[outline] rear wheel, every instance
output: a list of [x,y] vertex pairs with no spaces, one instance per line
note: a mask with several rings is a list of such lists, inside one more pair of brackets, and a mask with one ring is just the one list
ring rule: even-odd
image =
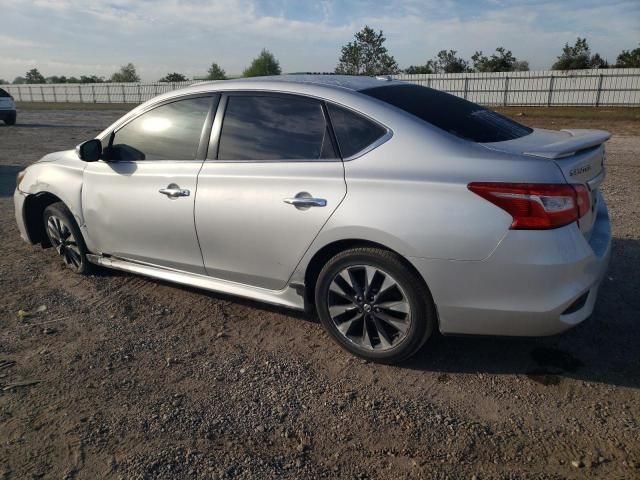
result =
[[77,273],[85,274],[90,272],[91,266],[86,257],[87,250],[81,234],[72,214],[62,202],[57,202],[45,208],[43,215],[43,219],[46,233],[51,244],[63,260],[66,266]]
[[315,295],[316,305],[322,324],[340,345],[351,353],[370,360],[388,363],[399,362],[416,353],[432,333],[435,323],[435,310],[429,291],[414,271],[408,267],[400,256],[385,250],[373,248],[355,248],[337,254],[325,266],[319,274]]
[[15,112],[14,113],[5,118],[4,122],[8,125],[15,125],[17,116]]

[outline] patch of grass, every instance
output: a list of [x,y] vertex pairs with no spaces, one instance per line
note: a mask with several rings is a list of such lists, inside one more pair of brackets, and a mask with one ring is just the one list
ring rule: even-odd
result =
[[560,118],[567,118],[597,120],[613,120],[640,121],[640,108],[634,107],[495,107],[494,110],[511,117],[517,117],[522,116],[529,117]]

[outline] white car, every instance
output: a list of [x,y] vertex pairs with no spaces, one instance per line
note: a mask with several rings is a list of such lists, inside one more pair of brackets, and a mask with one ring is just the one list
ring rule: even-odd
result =
[[611,231],[606,205],[599,188],[605,177],[604,158],[608,132],[589,130],[554,131],[528,128],[485,108],[437,90],[383,78],[291,75],[199,84],[149,100],[76,149],[49,154],[19,174],[14,198],[17,223],[25,241],[53,247],[71,269],[82,274],[95,264],[298,309],[315,309],[328,332],[348,351],[371,360],[397,363],[416,352],[436,328],[443,334],[549,335],[568,329],[590,316],[610,257]]
[[3,120],[5,124],[10,125],[15,125],[17,116],[16,111],[16,106],[13,98],[8,92],[1,88],[0,89],[0,120]]

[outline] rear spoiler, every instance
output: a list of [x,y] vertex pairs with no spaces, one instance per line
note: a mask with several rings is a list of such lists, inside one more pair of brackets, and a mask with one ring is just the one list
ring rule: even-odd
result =
[[577,152],[583,150],[600,145],[608,140],[611,135],[609,132],[598,130],[574,129],[564,129],[560,131],[570,134],[570,138],[542,146],[532,151],[522,152],[526,155],[552,159],[557,159],[573,155]]

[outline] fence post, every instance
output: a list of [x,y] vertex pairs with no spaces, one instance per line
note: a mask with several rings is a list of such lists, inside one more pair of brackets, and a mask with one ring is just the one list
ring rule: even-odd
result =
[[599,77],[597,91],[596,97],[595,106],[598,107],[600,106],[600,102],[601,94],[603,79],[604,74],[599,74]]
[[20,86],[18,86],[18,95],[19,101],[22,101],[23,100],[22,95],[22,87]]
[[52,91],[53,95],[54,103],[57,103],[56,84],[52,86]]
[[138,103],[142,103],[141,87],[139,82],[137,85],[138,97]]
[[553,75],[551,75],[549,85],[548,97],[547,102],[547,106],[550,107],[552,102],[552,98],[554,82],[555,78]]
[[465,76],[464,83],[464,97],[462,97],[466,100],[467,99],[468,91],[468,77]]
[[40,85],[40,90],[42,102],[46,101],[45,100],[44,95],[44,90],[42,85]]
[[29,91],[30,101],[33,102],[33,93],[31,85],[29,85],[28,89]]
[[96,103],[96,101],[95,88],[94,84],[91,84],[91,88],[93,100],[93,103]]
[[509,81],[509,75],[505,76],[505,83],[504,94],[503,105],[506,106],[507,106],[508,101]]
[[123,103],[126,103],[126,93],[124,84],[121,84],[122,91],[123,97]]
[[106,84],[107,102],[110,103],[111,103],[110,86],[109,84]]
[[79,83],[78,87],[79,97],[80,103],[84,103],[82,93],[81,85]]

